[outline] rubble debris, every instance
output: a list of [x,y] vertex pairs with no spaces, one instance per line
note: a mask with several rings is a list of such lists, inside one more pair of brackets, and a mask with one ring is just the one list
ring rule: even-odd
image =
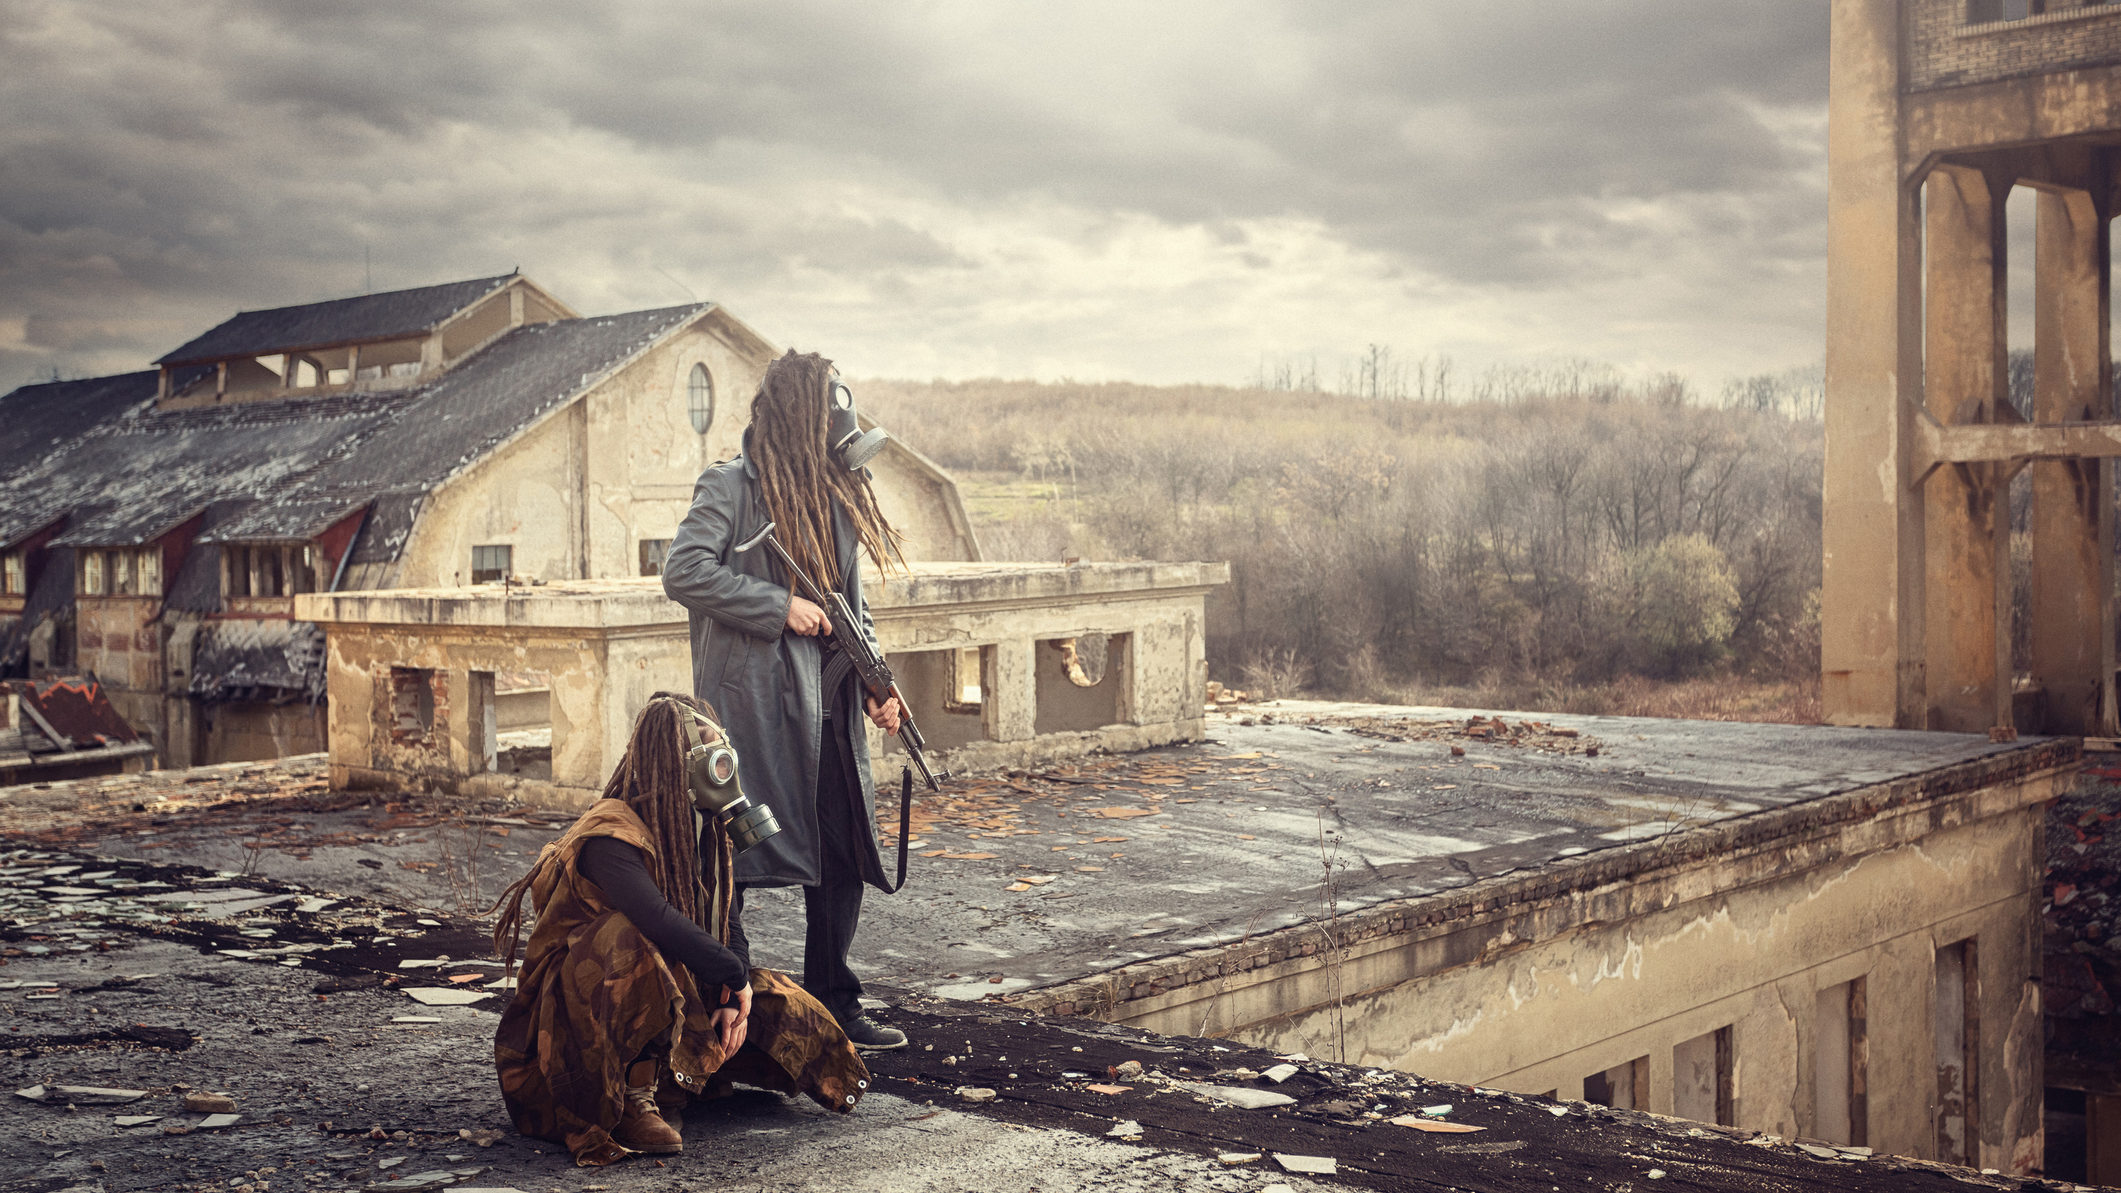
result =
[[1337,1159],[1328,1157],[1274,1153],[1273,1158],[1284,1171],[1294,1173],[1312,1175],[1334,1175],[1337,1171]]
[[1143,1136],[1143,1129],[1140,1123],[1133,1120],[1120,1120],[1105,1133],[1106,1137],[1118,1139],[1125,1141],[1139,1141]]
[[1287,1094],[1245,1087],[1222,1086],[1205,1083],[1178,1082],[1179,1087],[1204,1097],[1244,1109],[1261,1109],[1295,1104],[1297,1099]]
[[1263,1158],[1262,1153],[1254,1152],[1222,1152],[1217,1155],[1218,1162],[1226,1166],[1234,1167],[1254,1163]]
[[1300,1071],[1296,1065],[1284,1062],[1273,1066],[1264,1071],[1260,1076],[1277,1084],[1285,1082]]
[[17,1097],[41,1103],[80,1105],[113,1105],[131,1103],[147,1096],[148,1091],[118,1088],[64,1085],[47,1086],[39,1084],[15,1091]]
[[121,1128],[127,1128],[140,1126],[159,1121],[165,1116],[159,1115],[126,1115],[114,1117],[113,1124]]
[[233,1113],[217,1113],[209,1115],[194,1125],[198,1129],[218,1129],[234,1125],[241,1120],[241,1115]]
[[964,1101],[972,1103],[980,1103],[994,1101],[998,1095],[994,1089],[982,1087],[962,1086],[955,1090],[959,1098]]
[[476,1003],[492,996],[493,991],[458,988],[411,987],[403,989],[402,993],[427,1006],[461,1006]]
[[1342,729],[1353,735],[1391,742],[1430,741],[1450,741],[1449,752],[1453,757],[1465,756],[1461,741],[1535,749],[1550,753],[1598,756],[1604,743],[1577,730],[1527,718],[1512,723],[1499,716],[1474,716],[1463,721],[1394,716],[1343,714],[1319,714],[1291,718],[1298,723]]
[[1483,1131],[1485,1128],[1468,1124],[1456,1123],[1414,1115],[1403,1115],[1386,1120],[1392,1124],[1432,1133],[1467,1133]]
[[224,1094],[201,1091],[193,1091],[185,1094],[182,1103],[184,1111],[198,1113],[234,1113],[238,1108],[234,1099]]

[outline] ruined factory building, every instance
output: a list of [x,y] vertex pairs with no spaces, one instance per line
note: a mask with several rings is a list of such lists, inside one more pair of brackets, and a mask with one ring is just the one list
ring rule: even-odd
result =
[[[2111,239],[2121,119],[2121,7],[2074,0],[1833,0],[1831,37],[1822,700],[1832,722],[1980,732],[1990,728],[2110,736],[2117,732],[2112,458],[2121,455],[2111,364]],[[2033,382],[2029,405],[2012,401],[2007,329],[2028,312],[2008,310],[2010,276],[2032,274]],[[2008,206],[2034,215],[2033,268],[2006,260]],[[2013,626],[2013,558],[2030,571],[2024,623]],[[2024,674],[2013,674],[2013,640],[2025,643]]]
[[[752,390],[775,348],[712,302],[584,319],[528,278],[513,274],[235,315],[135,374],[26,386],[0,398],[0,676],[97,675],[111,701],[172,766],[276,756],[325,748],[323,633],[293,614],[297,595],[388,587],[455,586],[655,575],[702,467],[737,452]],[[874,464],[879,492],[915,560],[976,560],[979,553],[950,478],[897,442]],[[502,690],[535,723],[545,678],[511,671]]]

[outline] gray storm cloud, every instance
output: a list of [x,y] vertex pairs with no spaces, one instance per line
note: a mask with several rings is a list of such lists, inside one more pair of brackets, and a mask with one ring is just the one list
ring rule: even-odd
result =
[[0,385],[136,367],[233,311],[522,268],[590,312],[662,304],[694,293],[724,301],[776,339],[826,346],[858,373],[1056,375],[1233,380],[1262,352],[1330,354],[1374,341],[1473,360],[1560,353],[1711,372],[1776,367],[1816,357],[1823,267],[1825,4],[1812,0],[1734,6],[1649,0],[1523,5],[1220,3],[1011,5],[711,4],[198,2],[181,5],[0,0]]

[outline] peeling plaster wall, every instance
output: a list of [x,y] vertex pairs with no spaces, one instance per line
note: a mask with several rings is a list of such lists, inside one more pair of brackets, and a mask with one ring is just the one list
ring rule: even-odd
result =
[[1357,1063],[1405,1069],[1429,1077],[1581,1099],[1585,1077],[1647,1056],[1650,1111],[1671,1113],[1675,1045],[1727,1026],[1733,1029],[1734,1125],[1786,1136],[1818,1136],[1813,1094],[1817,992],[1861,977],[1868,997],[1868,1145],[1897,1154],[1935,1157],[1938,1089],[1932,1013],[1937,949],[1976,939],[1980,1051],[1977,1115],[1980,1165],[2024,1172],[2040,1162],[2042,1086],[2038,913],[2045,801],[2063,780],[2051,775],[2001,777],[1991,785],[1836,823],[1838,796],[1769,815],[1786,818],[1787,834],[1746,848],[1697,829],[1697,847],[1662,861],[1655,849],[1605,860],[1586,882],[1559,864],[1439,896],[1339,916],[1339,955],[1323,924],[1287,930],[1272,940],[1206,950],[1040,993],[1031,1008],[1093,1015],[1156,1031],[1223,1035],[1275,1049],[1338,1058]]
[[[751,401],[768,360],[739,346],[746,340],[717,312],[710,313],[590,390],[578,401],[436,490],[426,501],[397,565],[385,577],[351,577],[347,587],[418,587],[469,584],[473,545],[510,545],[515,574],[547,581],[638,576],[642,540],[671,539],[689,506],[697,476],[708,464],[738,455]],[[972,548],[954,483],[903,451],[886,451],[873,468],[884,513],[906,535],[909,560],[969,559]],[[690,422],[688,384],[693,365],[705,364],[714,382],[715,415],[706,435],[696,433]]]
[[[732,347],[710,314],[587,395],[587,468],[590,575],[599,577],[638,576],[640,541],[670,538],[688,508],[697,476],[710,463],[737,455],[748,419],[750,402],[766,363]],[[689,414],[689,380],[694,364],[705,364],[714,385],[714,418],[705,436],[694,431]]]
[[[615,758],[606,758],[606,740],[624,742],[633,715],[655,689],[684,683],[689,673],[683,654],[644,651],[635,638],[617,644],[596,633],[490,631],[476,628],[377,626],[366,634],[329,634],[329,747],[333,788],[423,786],[453,788],[479,774],[467,710],[451,707],[454,694],[471,692],[470,671],[537,672],[548,675],[554,776],[596,776],[541,785],[525,794],[548,806],[586,807]],[[388,740],[389,710],[389,674],[393,667],[432,670],[436,677],[434,740],[417,744]]]
[[511,545],[513,573],[544,580],[570,579],[580,575],[581,518],[578,438],[583,408],[578,404],[555,415],[428,496],[389,581],[395,586],[441,586],[470,584],[473,545]]

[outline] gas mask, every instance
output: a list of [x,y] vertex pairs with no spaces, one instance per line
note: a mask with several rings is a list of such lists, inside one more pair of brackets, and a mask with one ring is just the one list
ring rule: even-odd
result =
[[880,427],[863,432],[856,414],[851,390],[835,375],[828,382],[828,404],[826,438],[828,448],[841,465],[851,471],[859,470],[881,450],[889,437]]
[[680,704],[680,720],[687,744],[685,766],[688,788],[694,804],[701,813],[714,817],[728,833],[735,851],[740,854],[781,831],[770,805],[752,802],[743,792],[738,776],[739,760],[722,727],[696,710]]

